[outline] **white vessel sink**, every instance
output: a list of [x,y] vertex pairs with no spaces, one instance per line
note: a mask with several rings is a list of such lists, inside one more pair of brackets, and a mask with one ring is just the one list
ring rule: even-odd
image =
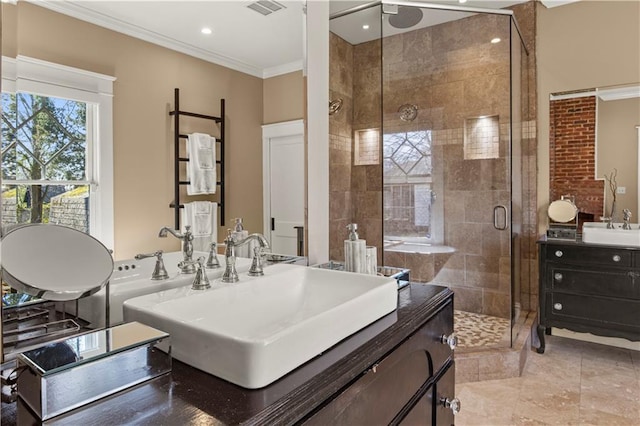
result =
[[125,321],[138,321],[171,334],[171,356],[192,366],[246,388],[261,388],[273,382],[342,340],[396,309],[397,305],[397,282],[390,278],[290,265],[274,265],[265,270],[265,277],[241,277],[241,282],[230,284],[212,281],[212,289],[201,291],[192,290],[188,287],[152,294],[128,300],[124,305]]
[[[123,302],[128,299],[152,293],[185,286],[190,286],[196,274],[181,274],[177,265],[183,258],[182,252],[163,253],[163,259],[169,278],[162,280],[150,280],[156,261],[155,257],[140,260],[132,259],[115,262],[114,271],[109,282],[110,288],[110,326],[116,325],[123,322]],[[78,316],[87,321],[94,327],[103,327],[105,323],[105,289],[102,290],[89,297],[80,299],[78,305]],[[222,267],[215,269],[206,269],[207,276],[211,280],[221,277],[224,271],[224,255],[218,255]],[[237,257],[236,266],[239,273],[248,271],[251,264],[251,259]],[[203,256],[207,259],[208,253],[204,252],[194,252],[193,259]],[[75,307],[67,304],[67,312],[75,313]]]
[[613,229],[607,229],[606,223],[594,222],[588,222],[583,225],[582,238],[583,242],[590,243],[622,246],[635,247],[640,247],[640,230],[638,224],[631,224],[632,230],[622,230],[622,223],[615,223]]

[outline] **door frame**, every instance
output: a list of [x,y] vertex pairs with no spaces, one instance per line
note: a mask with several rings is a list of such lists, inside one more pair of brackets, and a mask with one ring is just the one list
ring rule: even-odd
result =
[[271,225],[270,220],[271,216],[270,171],[271,173],[270,155],[271,139],[276,138],[299,135],[304,138],[304,121],[301,119],[265,125],[262,126],[262,148],[263,170],[263,231],[271,245]]

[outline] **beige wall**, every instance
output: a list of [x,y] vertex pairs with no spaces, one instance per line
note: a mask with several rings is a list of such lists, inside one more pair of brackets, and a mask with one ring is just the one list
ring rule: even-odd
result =
[[549,94],[556,92],[639,82],[640,78],[640,1],[581,1],[573,4],[548,9],[542,6],[537,8],[538,118],[538,231],[542,233],[546,231],[547,220],[546,209],[549,202]]
[[265,79],[263,83],[263,124],[269,124],[294,120],[303,119],[303,75],[302,71],[298,71]]
[[[246,230],[262,232],[262,173],[261,128],[263,122],[288,120],[302,117],[302,77],[296,73],[270,79],[265,89],[262,79],[229,69],[71,18],[25,2],[19,2],[17,6],[2,5],[6,8],[4,29],[17,28],[16,36],[3,38],[3,54],[19,54],[117,77],[114,86],[114,154],[115,254],[118,259],[130,258],[137,253],[163,249],[167,251],[179,249],[179,242],[173,238],[161,239],[156,236],[163,225],[174,226],[173,211],[168,207],[173,198],[173,126],[168,113],[173,107],[174,88],[180,88],[180,105],[183,110],[216,115],[220,113],[220,98],[226,98],[226,123],[227,127],[226,224],[218,229],[219,241],[235,217],[243,217]],[[198,131],[216,133],[209,122],[201,120],[183,120],[180,133]],[[269,110],[268,116],[263,116],[263,89],[271,98],[264,108]],[[284,94],[276,94],[283,86],[292,89]],[[17,18],[17,27],[10,20],[12,14]],[[285,111],[278,111],[285,105],[289,107]]]

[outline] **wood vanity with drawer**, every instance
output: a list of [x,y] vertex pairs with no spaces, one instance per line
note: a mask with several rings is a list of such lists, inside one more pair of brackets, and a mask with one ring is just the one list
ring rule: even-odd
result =
[[[451,334],[453,330],[453,292],[445,287],[412,283],[398,292],[398,309],[349,337],[275,382],[262,389],[245,389],[174,360],[171,373],[64,415],[54,418],[62,424],[90,424],[111,425],[134,424],[162,424],[287,425],[292,424],[357,425],[452,425],[460,403],[455,397],[455,376]],[[38,420],[20,401],[2,405],[2,425],[38,424]]]
[[640,249],[617,246],[589,244],[580,242],[542,239],[539,243],[539,324],[537,329],[540,342],[538,353],[543,353],[545,349],[545,333],[549,333],[551,327],[563,328],[574,331],[609,337],[618,337],[640,342]]

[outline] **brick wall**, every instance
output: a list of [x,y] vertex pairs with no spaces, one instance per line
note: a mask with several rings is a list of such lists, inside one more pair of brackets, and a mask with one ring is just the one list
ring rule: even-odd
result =
[[575,98],[550,101],[550,200],[557,200],[563,195],[571,195],[575,197],[575,203],[580,211],[593,214],[596,220],[603,215],[604,195],[604,181],[595,179],[595,150],[596,96]]

